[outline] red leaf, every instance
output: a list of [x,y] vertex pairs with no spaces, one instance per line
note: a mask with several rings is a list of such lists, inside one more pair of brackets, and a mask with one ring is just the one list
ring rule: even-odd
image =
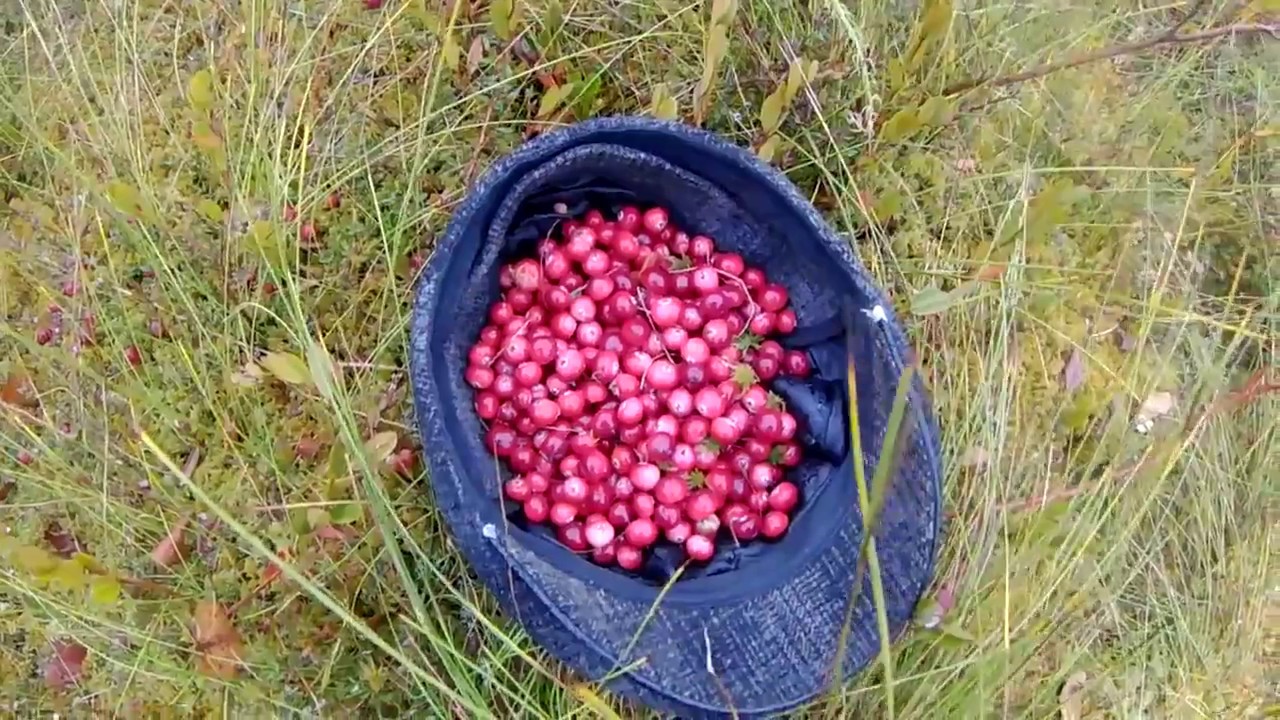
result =
[[154,547],[151,553],[151,559],[156,565],[167,569],[181,562],[185,548],[185,531],[190,519],[184,516],[172,526],[169,533]]
[[83,545],[74,535],[71,531],[63,529],[59,523],[51,522],[45,527],[44,538],[46,542],[55,553],[65,559],[69,559],[77,553],[86,552]]
[[239,672],[244,652],[241,640],[226,610],[218,602],[205,600],[197,603],[193,616],[193,621],[196,649],[199,654],[197,661],[197,670],[205,675],[226,680],[233,679]]
[[52,643],[53,652],[43,665],[43,676],[46,686],[51,689],[62,690],[77,684],[82,676],[87,655],[87,650],[84,646],[73,640],[57,640]]
[[1085,377],[1085,367],[1083,355],[1080,349],[1077,347],[1072,349],[1062,373],[1063,386],[1068,393],[1074,392],[1083,385]]
[[39,405],[38,393],[30,378],[25,374],[19,371],[15,371],[8,376],[3,385],[0,385],[0,402],[19,408],[33,408]]

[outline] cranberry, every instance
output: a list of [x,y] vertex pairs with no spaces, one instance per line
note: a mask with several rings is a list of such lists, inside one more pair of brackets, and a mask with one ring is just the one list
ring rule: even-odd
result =
[[637,548],[645,548],[656,542],[658,535],[658,528],[652,520],[641,517],[631,521],[626,527],[624,534],[624,539],[628,544]]
[[540,494],[531,496],[523,503],[522,510],[527,520],[532,523],[539,524],[548,521],[550,506],[545,496]]
[[700,563],[709,561],[714,555],[715,547],[712,540],[702,535],[695,534],[688,537],[685,543],[685,551],[691,560]]
[[646,492],[654,490],[658,487],[662,480],[659,468],[655,465],[647,463],[642,463],[632,467],[629,477],[635,488]]
[[774,510],[765,514],[760,524],[760,534],[769,539],[775,539],[782,536],[788,528],[789,524],[789,518],[786,513]]
[[809,376],[811,372],[811,367],[809,356],[804,351],[796,350],[786,353],[782,364],[782,368],[788,375],[799,378],[804,378]]
[[686,481],[680,477],[669,475],[662,478],[653,489],[655,498],[661,505],[676,505],[684,501],[688,494],[688,487]]
[[643,556],[640,550],[629,545],[623,544],[619,544],[615,551],[615,560],[619,567],[629,571],[638,571],[643,564]]
[[548,518],[554,525],[564,526],[574,521],[578,512],[578,508],[569,502],[559,501],[552,504],[549,510]]

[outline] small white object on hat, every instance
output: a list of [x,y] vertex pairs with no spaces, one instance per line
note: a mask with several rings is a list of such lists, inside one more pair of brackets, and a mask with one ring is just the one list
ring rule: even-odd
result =
[[862,309],[862,312],[873,321],[879,323],[883,323],[887,321],[887,316],[882,305],[877,304],[872,309]]

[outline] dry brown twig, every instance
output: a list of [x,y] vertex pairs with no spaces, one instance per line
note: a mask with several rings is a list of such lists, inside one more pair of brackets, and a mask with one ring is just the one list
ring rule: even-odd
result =
[[1059,71],[1098,61],[1133,55],[1161,46],[1200,44],[1223,38],[1256,35],[1267,35],[1280,40],[1280,23],[1243,23],[1220,26],[1184,34],[1180,31],[1208,5],[1207,0],[1197,0],[1194,6],[1176,23],[1164,31],[1152,37],[1130,43],[1116,45],[1081,54],[1065,60],[1045,63],[1024,71],[1003,76],[970,78],[947,87],[942,94],[948,96],[964,92],[980,87],[996,88],[1011,85],[1046,76]]

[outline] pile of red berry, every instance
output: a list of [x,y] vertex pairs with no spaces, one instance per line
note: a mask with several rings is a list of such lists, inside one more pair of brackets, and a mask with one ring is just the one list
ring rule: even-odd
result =
[[670,223],[666,209],[625,207],[613,221],[594,210],[559,226],[561,242],[549,237],[539,242],[536,259],[521,259],[500,269],[501,298],[489,308],[489,321],[471,350],[464,380],[476,390],[475,410],[487,427],[485,444],[516,473],[503,486],[505,497],[520,504],[529,523],[552,523],[562,544],[576,552],[590,552],[596,563],[637,570],[646,551],[662,539],[681,547],[694,562],[710,561],[722,528],[739,543],[783,536],[799,499],[798,486],[783,479],[784,468],[798,466],[802,454],[795,438],[798,423],[766,385],[780,374],[805,378],[812,368],[804,351],[788,351],[767,336],[793,332],[797,321],[786,290],[734,253],[718,251],[711,237],[687,234]]

